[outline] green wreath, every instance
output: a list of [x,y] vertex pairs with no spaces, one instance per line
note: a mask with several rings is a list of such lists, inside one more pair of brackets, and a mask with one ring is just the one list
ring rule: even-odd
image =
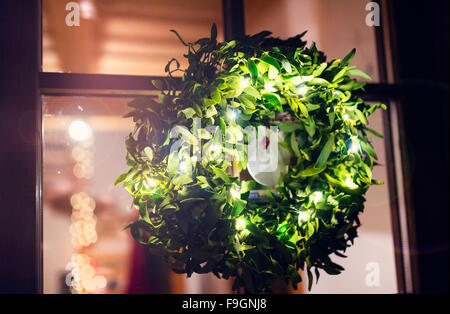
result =
[[[367,117],[378,108],[386,108],[381,104],[369,105],[351,92],[363,88],[365,83],[357,81],[349,76],[370,77],[349,64],[355,53],[354,49],[342,60],[327,62],[324,54],[313,44],[308,48],[302,38],[303,34],[285,40],[269,37],[270,31],[227,42],[217,42],[217,26],[213,25],[210,38],[203,38],[194,43],[186,43],[173,31],[187,48],[188,67],[183,71],[175,58],[166,65],[167,79],[152,82],[161,92],[158,100],[151,97],[138,97],[128,104],[134,109],[125,117],[132,117],[136,127],[126,139],[128,173],[121,174],[114,184],[122,183],[133,197],[133,204],[139,211],[138,219],[129,225],[133,237],[156,254],[163,256],[176,273],[213,273],[219,278],[235,277],[233,289],[243,289],[248,293],[270,292],[275,279],[281,278],[296,289],[301,279],[298,269],[307,270],[310,290],[313,282],[313,269],[318,280],[320,268],[332,276],[344,270],[330,259],[331,254],[344,257],[343,253],[353,242],[360,224],[358,214],[364,210],[364,195],[370,185],[382,183],[372,179],[372,169],[377,158],[367,136],[368,132],[381,136],[367,127]],[[275,187],[263,186],[252,180],[240,180],[226,171],[234,164],[229,157],[233,157],[238,170],[246,169],[248,153],[238,148],[249,143],[250,135],[244,131],[247,126],[277,126],[284,136],[279,145],[291,155]],[[265,202],[253,202],[248,198],[254,189],[268,191]],[[181,84],[171,75],[178,70],[183,73]],[[288,114],[290,121],[280,121],[277,114]],[[201,128],[196,125],[201,117]]]

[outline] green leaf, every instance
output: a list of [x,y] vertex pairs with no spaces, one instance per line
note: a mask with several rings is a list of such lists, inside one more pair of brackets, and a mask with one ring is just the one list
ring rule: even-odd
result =
[[246,202],[240,199],[237,199],[237,198],[233,200],[233,209],[232,216],[235,217],[240,215],[245,208]]
[[316,77],[319,76],[320,76],[327,66],[327,64],[328,63],[325,62],[321,63],[319,67],[318,67],[312,72],[312,76]]
[[200,128],[199,130],[198,128],[198,137],[201,139],[211,139],[212,135],[212,134],[205,129],[204,128]]
[[335,137],[334,134],[330,134],[327,140],[327,141],[323,147],[321,152],[315,164],[315,168],[320,168],[324,166],[332,150],[333,150]]
[[363,141],[360,142],[360,143],[362,150],[368,154],[369,155],[376,160],[378,159],[377,155],[374,150],[371,144],[367,143]]
[[312,273],[310,269],[310,267],[307,268],[308,282],[308,291],[311,291],[312,286],[313,282],[313,277]]
[[173,129],[173,131],[182,136],[183,140],[187,142],[188,143],[196,145],[198,141],[197,139],[187,128],[183,127],[180,125],[176,125]]
[[269,79],[273,80],[279,75],[279,71],[274,67],[270,65],[269,68],[269,70],[268,75]]
[[240,244],[239,246],[239,250],[242,251],[248,250],[256,248],[256,246],[252,245],[244,244]]
[[304,124],[306,130],[309,136],[314,137],[316,130],[316,126],[313,118],[311,117],[313,116],[309,116],[305,119],[302,119],[302,121]]
[[303,127],[300,123],[288,122],[278,122],[276,124],[282,132],[289,133],[301,129],[303,129]]
[[364,82],[356,82],[358,81],[351,79],[353,80],[351,80],[344,84],[339,85],[338,87],[340,90],[347,91],[357,90],[362,88],[368,83]]
[[218,103],[215,99],[203,98],[203,102],[205,106],[205,107],[209,107],[214,105]]
[[244,89],[244,93],[248,94],[249,95],[258,99],[262,98],[261,97],[261,94],[253,87],[251,86],[249,86]]
[[204,176],[197,176],[196,178],[200,183],[201,181],[202,187],[203,188],[207,188],[205,187],[211,188],[211,187],[206,177]]
[[128,171],[127,173],[123,173],[115,180],[114,185],[115,186],[119,184],[124,181],[127,177],[128,175]]
[[376,137],[383,138],[384,138],[384,136],[376,131],[370,128],[367,128],[366,126],[365,130],[370,133],[376,136]]
[[192,178],[188,175],[182,174],[183,175],[178,175],[173,178],[172,183],[175,185],[184,185],[192,182]]
[[360,111],[360,110],[356,109],[354,111],[356,115],[363,125],[367,125],[368,123],[366,116]]
[[265,93],[263,96],[264,100],[265,99],[277,109],[278,109],[279,112],[281,112],[283,111],[280,98],[277,94],[269,93]]
[[338,187],[349,194],[353,195],[357,195],[362,193],[362,189],[358,187],[354,188],[352,188],[348,187],[338,180],[326,173],[324,173],[324,175],[330,184],[331,184]]
[[345,75],[345,73],[348,71],[346,70],[348,69],[344,68],[342,69],[333,77],[332,82],[335,82]]
[[222,169],[211,166],[211,168],[216,175],[223,180],[226,184],[230,184],[231,182],[229,177]]
[[301,101],[297,101],[297,103],[299,106],[301,113],[306,117],[310,116],[309,115],[308,110],[304,104]]
[[387,108],[385,104],[371,104],[369,108],[365,110],[368,116],[369,115],[373,114],[373,113],[376,109],[380,108],[384,110],[388,109]]

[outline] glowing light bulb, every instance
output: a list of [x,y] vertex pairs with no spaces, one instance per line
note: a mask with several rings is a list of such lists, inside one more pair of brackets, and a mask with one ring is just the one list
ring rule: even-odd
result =
[[354,183],[353,179],[352,179],[348,174],[344,183],[347,187],[352,188],[357,188],[358,186],[358,185]]
[[85,122],[81,120],[74,120],[70,125],[68,131],[71,138],[76,141],[84,141],[89,139],[92,135],[92,131],[90,126]]
[[322,193],[318,191],[315,192],[310,195],[310,200],[314,202],[315,203],[319,202],[323,197]]
[[240,84],[241,89],[242,88],[245,88],[249,86],[250,85],[250,81],[247,79],[242,79],[239,84]]
[[234,121],[236,120],[237,116],[237,115],[236,111],[233,110],[228,112],[228,116],[229,120]]
[[302,85],[297,88],[297,93],[300,95],[304,95],[306,92],[307,94],[308,88],[306,85]]
[[350,146],[348,150],[348,153],[359,153],[360,149],[360,146],[356,139],[352,139]]
[[302,224],[302,223],[307,221],[309,217],[309,211],[300,211],[298,215],[298,223],[301,224]]
[[241,230],[245,229],[246,225],[246,220],[244,218],[240,218],[236,220],[236,230],[240,231]]
[[234,188],[236,187],[232,187],[230,190],[231,195],[235,198],[240,198],[240,192],[239,192]]
[[263,92],[266,93],[271,93],[276,92],[276,89],[274,88],[275,82],[271,81],[268,81],[267,83],[266,81]]
[[97,10],[95,4],[90,0],[81,0],[79,4],[80,9],[82,18],[87,19],[95,19],[97,16]]
[[107,281],[105,277],[103,276],[95,276],[94,278],[97,288],[103,289],[104,288],[107,286]]

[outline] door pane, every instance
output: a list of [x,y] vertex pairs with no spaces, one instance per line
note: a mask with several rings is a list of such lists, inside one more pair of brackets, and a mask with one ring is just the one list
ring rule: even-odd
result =
[[170,30],[176,29],[185,41],[194,41],[202,37],[209,36],[212,24],[216,23],[218,27],[218,39],[222,41],[222,0],[96,0],[84,0],[78,1],[80,22],[78,27],[73,23],[77,17],[73,15],[76,8],[65,6],[71,1],[51,0],[43,0],[43,71],[49,72],[97,73],[106,74],[159,75],[164,75],[164,67],[171,58],[176,57],[184,68],[186,64],[183,55],[187,50]]
[[144,247],[136,245],[125,226],[134,218],[136,211],[131,209],[131,198],[122,187],[114,187],[113,183],[118,175],[126,170],[125,158],[126,154],[124,139],[133,127],[132,120],[121,118],[128,110],[127,103],[132,99],[124,97],[100,97],[42,96],[43,114],[44,157],[43,155],[44,183],[43,214],[44,222],[44,293],[114,293],[137,292],[150,293],[155,292],[166,293],[170,291],[169,276],[164,264],[147,253]]
[[[247,33],[254,33],[264,30],[271,30],[275,37],[285,38],[308,31],[304,38],[309,44],[316,41],[317,49],[324,51],[329,60],[342,59],[352,48],[356,48],[356,54],[351,63],[370,75],[375,83],[379,81],[376,50],[375,29],[364,22],[368,13],[365,8],[368,1],[337,0],[245,0],[245,21]],[[370,135],[379,158],[380,165],[375,167],[373,173],[374,178],[386,182],[382,186],[372,186],[367,193],[365,211],[360,217],[362,225],[354,246],[348,249],[346,258],[333,257],[333,261],[343,266],[346,270],[338,276],[322,274],[317,285],[313,285],[311,293],[397,293],[397,287],[393,235],[386,164],[394,161],[386,159],[384,140]],[[377,112],[369,118],[370,127],[383,134],[383,116],[381,112]],[[305,283],[300,292],[308,293]]]

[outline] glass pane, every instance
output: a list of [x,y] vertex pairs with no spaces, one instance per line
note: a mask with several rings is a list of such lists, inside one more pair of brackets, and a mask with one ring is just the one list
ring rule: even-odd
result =
[[[390,161],[386,159],[385,141],[369,133],[369,137],[378,156],[379,165],[373,168],[373,178],[384,182],[384,184],[371,186],[366,195],[365,211],[360,216],[361,226],[358,230],[358,236],[355,240],[354,245],[346,251],[347,258],[333,257],[333,260],[346,269],[339,276],[332,276],[325,273],[320,277],[318,285],[312,288],[311,293],[398,293],[395,262],[395,251],[391,218],[391,211],[389,193],[389,184],[386,164]],[[369,117],[369,126],[384,136],[383,125],[383,112],[379,110]],[[302,290],[307,294],[307,286]]]
[[182,56],[186,52],[186,48],[170,30],[175,28],[185,41],[194,41],[202,37],[209,36],[212,23],[217,23],[219,40],[223,40],[222,19],[222,0],[188,0],[79,0],[79,27],[73,24],[76,20],[75,14],[77,9],[72,7],[66,8],[68,1],[54,0],[43,0],[43,70],[47,72],[60,72],[145,75],[164,75],[164,67],[171,58],[175,57],[181,62],[181,66],[185,67],[185,62]]
[[374,82],[378,81],[377,57],[376,52],[375,29],[366,25],[365,20],[368,13],[365,8],[368,1],[337,0],[245,0],[245,24],[247,33],[252,34],[264,30],[272,31],[274,36],[285,38],[299,34],[307,30],[307,34],[303,37],[310,43],[314,41],[319,49],[325,52],[329,59],[342,59],[352,48],[356,48],[357,52],[351,63],[371,76]]
[[219,280],[213,275],[194,275],[188,279],[169,270],[165,262],[159,258],[149,254],[145,247],[133,240],[126,226],[136,218],[137,212],[131,205],[131,197],[122,186],[114,187],[113,183],[120,174],[128,170],[125,161],[126,151],[124,139],[134,127],[132,119],[121,117],[130,110],[127,104],[133,98],[121,97],[42,96],[43,114],[43,179],[44,293],[231,293],[231,281]]

